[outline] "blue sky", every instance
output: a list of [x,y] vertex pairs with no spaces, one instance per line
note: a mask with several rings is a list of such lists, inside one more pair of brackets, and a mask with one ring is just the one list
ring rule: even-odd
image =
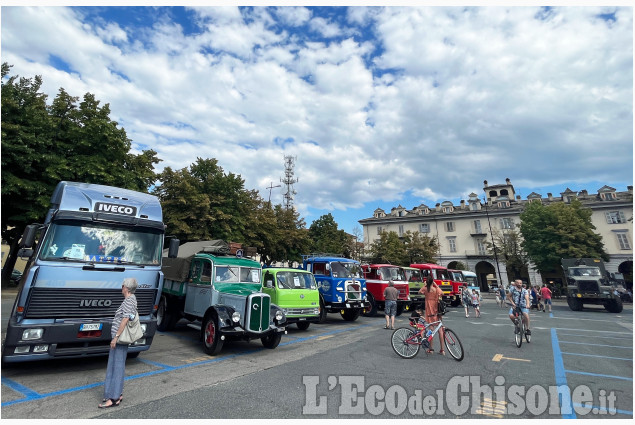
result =
[[[454,6],[382,7],[228,7],[205,3],[192,7],[138,6],[62,7],[38,6],[43,2],[1,2],[1,59],[14,66],[11,73],[26,77],[41,75],[51,102],[61,86],[74,97],[89,92],[111,107],[111,118],[124,127],[136,151],[153,148],[163,160],[158,167],[185,168],[199,157],[216,158],[225,171],[242,175],[247,189],[257,189],[266,200],[270,183],[280,184],[286,154],[295,157],[295,205],[308,224],[329,211],[343,229],[349,232],[376,209],[460,201],[473,191],[482,196],[483,179],[497,185],[509,178],[524,199],[531,192],[560,194],[566,189],[595,191],[606,184],[622,191],[633,182],[633,9],[629,7]],[[273,203],[282,203],[282,187],[271,192]]]

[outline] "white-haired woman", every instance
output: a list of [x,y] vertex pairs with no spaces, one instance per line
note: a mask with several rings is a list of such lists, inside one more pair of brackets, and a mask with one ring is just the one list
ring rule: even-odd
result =
[[119,406],[123,398],[123,389],[125,370],[125,364],[127,356],[128,344],[118,344],[118,339],[131,317],[134,317],[137,313],[137,301],[134,293],[137,289],[138,283],[135,278],[124,278],[122,285],[122,292],[124,296],[124,300],[116,312],[111,327],[111,337],[110,348],[104,388],[104,398],[101,404],[98,405],[99,408],[106,408]]

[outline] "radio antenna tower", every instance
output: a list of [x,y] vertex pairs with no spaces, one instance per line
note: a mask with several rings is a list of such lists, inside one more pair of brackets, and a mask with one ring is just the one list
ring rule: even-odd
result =
[[293,197],[298,193],[294,190],[293,185],[294,183],[298,182],[298,178],[294,178],[294,169],[296,157],[288,156],[284,156],[285,166],[285,176],[280,180],[285,186],[285,192],[283,196],[285,209],[288,210],[293,207]]

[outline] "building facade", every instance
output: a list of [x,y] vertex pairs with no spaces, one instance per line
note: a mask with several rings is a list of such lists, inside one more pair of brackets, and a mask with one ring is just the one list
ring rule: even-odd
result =
[[[540,202],[544,205],[560,202],[569,203],[577,198],[586,207],[592,210],[592,222],[602,239],[610,260],[606,265],[607,271],[629,276],[632,288],[633,247],[633,199],[632,186],[628,186],[627,191],[620,192],[606,185],[591,195],[585,190],[574,192],[567,188],[558,198],[549,193],[545,197],[534,192],[528,195],[526,199],[517,196],[510,179],[503,184],[490,185],[484,180],[484,199],[475,193],[470,194],[468,200],[461,200],[458,206],[447,200],[430,207],[424,204],[408,209],[400,205],[393,208],[387,213],[381,208],[376,209],[371,217],[358,221],[363,227],[364,244],[368,246],[378,239],[382,231],[394,231],[401,237],[408,231],[436,237],[440,246],[437,263],[450,268],[455,268],[457,263],[461,262],[478,275],[482,289],[486,289],[487,280],[494,276],[507,285],[513,277],[508,276],[504,261],[499,257],[497,261],[487,248],[487,242],[492,240],[491,235],[509,229],[514,229],[520,222],[520,214],[528,202]],[[559,275],[541,275],[531,264],[522,279],[534,285],[543,283],[561,284]]]

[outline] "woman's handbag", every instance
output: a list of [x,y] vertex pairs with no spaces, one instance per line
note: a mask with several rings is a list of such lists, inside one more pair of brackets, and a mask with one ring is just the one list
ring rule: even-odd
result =
[[122,344],[130,344],[138,340],[143,336],[143,332],[140,325],[138,315],[136,313],[133,319],[129,320],[118,338],[117,343]]

